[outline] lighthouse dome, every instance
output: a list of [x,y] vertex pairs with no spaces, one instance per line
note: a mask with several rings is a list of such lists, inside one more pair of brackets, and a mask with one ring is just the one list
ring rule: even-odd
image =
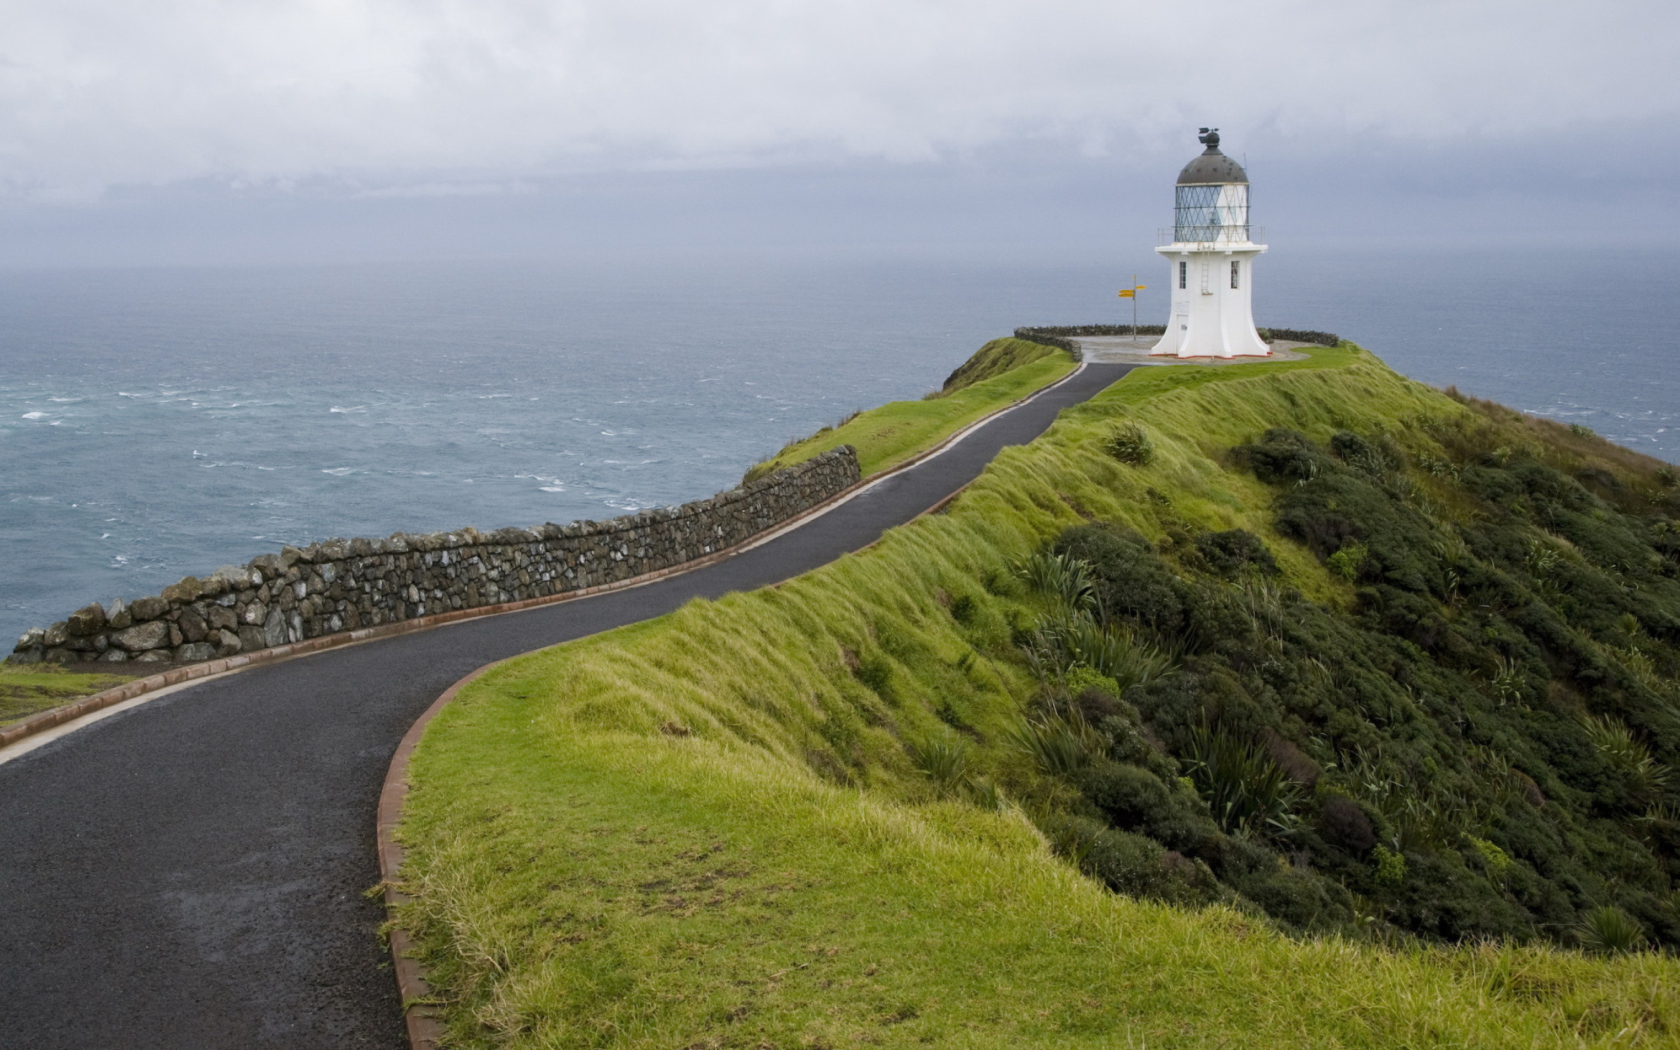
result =
[[1250,237],[1248,211],[1249,182],[1242,167],[1220,152],[1218,129],[1202,128],[1198,139],[1207,149],[1182,170],[1175,187],[1174,242],[1211,243],[1248,242]]
[[1217,129],[1202,128],[1198,140],[1206,146],[1205,151],[1186,165],[1178,176],[1177,185],[1247,184],[1248,180],[1243,168],[1233,160],[1222,153],[1219,148],[1220,138]]

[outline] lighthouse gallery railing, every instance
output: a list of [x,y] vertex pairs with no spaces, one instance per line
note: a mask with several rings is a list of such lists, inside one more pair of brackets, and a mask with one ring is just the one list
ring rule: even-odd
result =
[[1165,246],[1178,243],[1207,244],[1218,245],[1248,243],[1263,243],[1266,231],[1264,227],[1249,225],[1212,225],[1208,226],[1179,226],[1157,229],[1157,246]]

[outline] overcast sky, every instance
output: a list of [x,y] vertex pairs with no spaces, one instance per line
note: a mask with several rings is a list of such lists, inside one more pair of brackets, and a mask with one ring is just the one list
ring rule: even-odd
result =
[[416,228],[438,234],[427,250],[522,251],[567,238],[702,239],[955,242],[1168,221],[1161,188],[1195,151],[1195,127],[1213,123],[1252,171],[1259,221],[1284,219],[1306,237],[1401,221],[1412,235],[1565,233],[1578,239],[1632,211],[1652,238],[1679,232],[1680,4],[1648,2],[1163,2],[850,0],[825,4],[767,0],[313,0],[11,0],[0,4],[0,259],[7,264],[226,254],[297,257],[348,251],[347,228],[364,250],[421,251]]

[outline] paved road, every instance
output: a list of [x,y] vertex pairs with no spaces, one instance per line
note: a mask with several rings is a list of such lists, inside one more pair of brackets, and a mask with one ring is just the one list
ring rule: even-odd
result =
[[1125,365],[1089,365],[1071,380],[1002,415],[937,457],[885,481],[794,531],[724,562],[647,586],[326,652],[205,682],[101,721],[0,767],[0,1046],[13,1050],[44,1048],[392,1048],[406,1046],[393,975],[375,932],[383,909],[363,893],[378,881],[373,819],[384,774],[401,735],[445,687],[486,662],[669,612],[694,596],[711,597],[787,579],[871,542],[885,529],[909,520],[974,478],[1004,445],[1025,443],[1043,431],[1062,408],[1089,398],[1129,370]]

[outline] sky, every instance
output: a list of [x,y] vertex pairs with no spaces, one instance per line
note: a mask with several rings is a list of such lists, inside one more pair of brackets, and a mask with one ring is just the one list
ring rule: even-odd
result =
[[1255,221],[1324,244],[1383,237],[1414,245],[1663,242],[1680,232],[1680,6],[1671,2],[1203,0],[1197,4],[1071,0],[857,0],[823,4],[793,0],[147,0],[0,0],[0,266],[136,265],[697,250],[748,251],[1097,253],[1116,237],[1147,238],[1170,220],[1170,184],[1202,125],[1217,126],[1254,181]]

